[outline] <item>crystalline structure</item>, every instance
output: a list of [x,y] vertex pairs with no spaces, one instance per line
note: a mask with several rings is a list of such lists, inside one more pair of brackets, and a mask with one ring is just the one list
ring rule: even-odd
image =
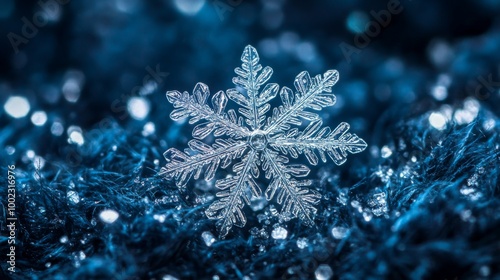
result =
[[[208,100],[210,95],[208,87],[200,82],[194,88],[193,93],[174,91],[167,91],[167,99],[175,108],[170,115],[174,122],[188,117],[190,125],[197,123],[192,133],[194,139],[189,142],[189,149],[182,151],[172,148],[166,151],[164,155],[167,160],[166,166],[161,169],[160,174],[175,181],[179,187],[184,187],[190,178],[198,179],[202,174],[207,181],[213,179],[219,167],[226,168],[236,161],[232,168],[234,176],[218,180],[215,185],[221,191],[217,193],[217,198],[205,212],[208,218],[216,220],[221,237],[225,237],[233,226],[243,227],[247,221],[242,209],[245,204],[250,205],[251,199],[261,197],[262,191],[255,179],[260,176],[260,169],[270,182],[264,192],[265,198],[271,201],[275,196],[284,217],[293,218],[297,217],[307,225],[312,225],[316,210],[315,206],[321,198],[321,194],[307,188],[312,184],[311,180],[300,179],[309,175],[310,169],[304,164],[289,164],[289,157],[298,158],[302,154],[311,165],[317,165],[320,159],[324,162],[329,158],[338,165],[344,164],[348,153],[359,153],[368,146],[361,138],[348,132],[350,124],[342,123],[334,129],[324,126],[319,116],[314,112],[335,104],[336,99],[331,87],[337,82],[339,76],[337,70],[328,70],[324,74],[311,77],[308,72],[301,72],[294,81],[295,90],[272,83],[267,83],[273,72],[273,68],[260,66],[258,53],[254,47],[248,45],[241,56],[242,66],[235,69],[236,77],[232,79],[236,88],[217,92]],[[271,110],[269,102],[279,95],[283,104]],[[229,99],[240,107],[237,112],[232,109],[225,111]],[[200,141],[212,133],[214,137],[214,143],[210,144]],[[307,125],[301,132],[299,127]]]

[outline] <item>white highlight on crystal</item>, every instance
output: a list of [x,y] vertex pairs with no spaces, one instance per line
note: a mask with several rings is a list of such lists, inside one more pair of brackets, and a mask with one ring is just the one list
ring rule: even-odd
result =
[[47,119],[47,116],[45,112],[43,111],[37,111],[32,114],[31,119],[32,123],[37,126],[42,126],[46,123]]
[[26,116],[29,112],[30,110],[30,104],[26,98],[25,97],[17,96],[13,96],[8,99],[4,105],[4,110],[5,110],[7,114],[14,118],[22,118]]
[[133,97],[131,98],[130,98],[127,104],[127,109],[131,117],[137,120],[144,120],[148,115],[150,111],[150,105],[147,99],[146,99],[142,97]]
[[103,211],[99,214],[99,217],[104,223],[111,224],[115,222],[118,219],[119,215],[115,210],[108,209]]
[[447,120],[446,120],[445,116],[438,112],[434,112],[432,113],[431,113],[428,119],[431,126],[432,126],[436,129],[440,130],[444,130],[446,127]]

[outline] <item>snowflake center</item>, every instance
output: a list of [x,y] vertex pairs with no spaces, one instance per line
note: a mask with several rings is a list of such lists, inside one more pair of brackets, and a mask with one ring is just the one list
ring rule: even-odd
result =
[[258,131],[253,132],[248,141],[249,141],[250,146],[255,150],[262,150],[267,147],[268,141],[268,140],[266,136],[263,132],[258,130]]

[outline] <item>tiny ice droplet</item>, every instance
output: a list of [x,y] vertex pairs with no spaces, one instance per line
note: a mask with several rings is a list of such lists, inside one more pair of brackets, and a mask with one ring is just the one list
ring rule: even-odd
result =
[[441,101],[447,98],[448,94],[447,88],[445,86],[439,85],[432,88],[431,93],[434,98],[439,101]]
[[317,280],[329,280],[333,276],[333,272],[329,265],[325,264],[319,265],[315,272],[315,276]]
[[59,241],[61,242],[59,243],[63,243],[63,244],[68,242],[68,237],[66,236],[62,236]]
[[43,111],[35,111],[31,117],[31,120],[34,125],[38,126],[42,126],[46,123],[47,119],[47,116],[45,112]]
[[104,222],[110,224],[114,222],[118,219],[119,215],[115,210],[111,210],[110,209],[102,211],[99,215],[100,219]]
[[30,159],[33,159],[35,156],[35,152],[33,150],[29,150],[26,152],[26,156]]
[[381,151],[381,155],[383,158],[387,158],[391,156],[392,155],[392,151],[389,147],[385,145],[385,146],[382,147]]
[[261,197],[256,197],[258,198],[252,197],[250,206],[253,211],[259,211],[263,209],[266,205],[267,204],[267,200],[265,198]]
[[15,153],[16,149],[12,146],[7,146],[6,145],[5,150],[8,155],[11,155]]
[[8,115],[9,115],[14,118],[20,118],[24,117],[29,113],[30,109],[30,104],[26,98],[25,97],[17,96],[13,96],[8,99],[4,105],[4,109]]
[[55,136],[61,136],[63,134],[64,130],[64,129],[63,125],[59,122],[54,122],[51,127],[51,133]]
[[331,232],[332,232],[333,237],[336,239],[343,239],[347,234],[349,230],[347,228],[343,227],[334,227]]
[[76,79],[71,78],[66,80],[62,87],[62,89],[63,95],[68,102],[75,103],[77,102],[79,98],[81,93],[81,89],[80,85]]
[[68,190],[67,195],[68,200],[75,204],[76,204],[80,202],[80,198],[77,192],[75,191],[69,191]]
[[475,192],[475,189],[473,188],[467,188],[465,187],[460,189],[461,194],[466,195],[466,196],[471,194]]
[[282,227],[277,227],[272,231],[272,235],[271,233],[273,239],[286,239],[288,234],[287,230]]
[[306,238],[298,238],[297,242],[297,246],[299,249],[303,249],[307,247],[308,245],[308,239]]
[[360,212],[362,211],[362,207],[360,203],[356,200],[352,200],[354,201],[351,201],[351,206],[356,209]]
[[68,137],[69,135],[68,142],[71,144],[76,144],[79,146],[83,145],[85,141],[84,140],[84,139],[81,128],[78,126],[70,126],[67,131]]
[[472,98],[467,98],[464,102],[463,109],[456,110],[453,116],[455,122],[460,125],[464,124],[468,124],[472,122],[477,116],[480,108],[480,105],[478,101]]
[[171,275],[164,275],[162,278],[162,280],[177,280],[179,279]]
[[216,240],[212,233],[208,231],[206,231],[202,233],[202,237],[206,245],[209,247],[213,244]]
[[144,126],[143,128],[142,135],[145,137],[149,136],[155,133],[155,127],[154,123],[150,122],[147,122]]
[[150,105],[147,99],[146,99],[142,97],[133,97],[131,98],[130,98],[127,104],[127,109],[131,117],[137,120],[144,120],[148,115],[150,111]]
[[445,129],[447,120],[446,120],[445,116],[440,113],[436,112],[433,112],[429,117],[429,123],[436,129],[441,130]]
[[33,159],[33,166],[37,169],[42,169],[45,165],[46,162],[44,158],[40,156],[35,155]]
[[373,216],[372,215],[370,212],[363,212],[363,217],[366,222],[370,222]]
[[165,221],[166,217],[166,215],[162,214],[154,214],[153,216],[154,220],[159,221],[157,222],[163,223]]
[[484,277],[488,277],[490,273],[490,269],[489,266],[485,265],[484,265],[480,267],[479,274]]
[[487,120],[483,122],[483,129],[487,131],[489,131],[493,129],[495,125],[495,120],[493,119],[487,119]]

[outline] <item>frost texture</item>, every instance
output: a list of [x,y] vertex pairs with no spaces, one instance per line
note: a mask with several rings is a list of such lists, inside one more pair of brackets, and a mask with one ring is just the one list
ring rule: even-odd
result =
[[[216,181],[216,187],[221,190],[217,194],[217,199],[205,212],[208,218],[216,220],[221,237],[226,236],[233,226],[243,227],[247,222],[243,210],[245,204],[249,205],[252,197],[261,197],[262,191],[255,181],[260,175],[260,168],[270,182],[264,193],[267,200],[272,200],[275,196],[277,203],[281,205],[281,215],[290,218],[297,217],[307,225],[313,225],[317,205],[322,195],[307,188],[313,182],[302,178],[307,176],[311,170],[304,164],[289,164],[289,157],[298,158],[302,153],[311,165],[317,165],[320,159],[324,162],[329,158],[339,166],[346,161],[348,153],[359,153],[368,146],[361,138],[348,132],[350,124],[342,123],[334,129],[324,126],[319,116],[314,112],[335,104],[336,99],[331,87],[338,81],[339,76],[337,70],[328,70],[324,74],[311,77],[308,72],[301,72],[294,81],[295,91],[287,87],[279,88],[279,84],[267,83],[274,70],[269,67],[261,68],[257,51],[251,46],[246,46],[241,58],[242,66],[235,69],[237,76],[232,80],[236,87],[225,92],[221,91],[212,96],[209,104],[209,89],[204,83],[198,83],[192,93],[175,91],[167,91],[167,99],[175,107],[170,116],[175,121],[188,118],[191,125],[197,123],[192,134],[195,139],[189,142],[189,149],[183,152],[174,148],[167,150],[164,155],[167,160],[166,166],[161,169],[160,174],[176,181],[179,187],[184,187],[190,178],[199,179],[202,173],[206,180],[212,180],[219,167],[226,168],[235,160],[240,160],[233,165],[234,176]],[[268,102],[275,98],[279,94],[283,105],[272,110],[269,118],[267,114],[271,108]],[[229,99],[240,106],[238,113],[234,110],[224,111]],[[211,134],[217,140],[211,145],[199,141]],[[299,131],[300,125],[309,124],[303,131]]]

